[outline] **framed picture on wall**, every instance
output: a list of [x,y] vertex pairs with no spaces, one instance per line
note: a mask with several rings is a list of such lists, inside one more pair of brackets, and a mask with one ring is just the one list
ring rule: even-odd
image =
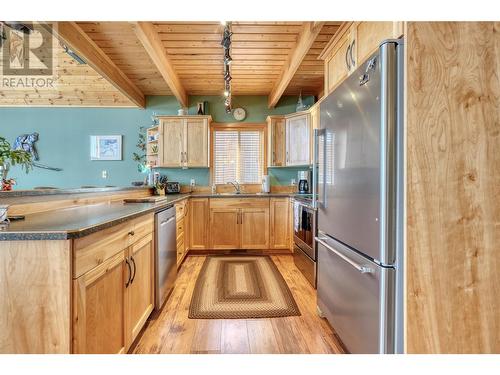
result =
[[91,160],[122,160],[122,135],[107,135],[105,136],[90,136],[91,152],[90,151]]

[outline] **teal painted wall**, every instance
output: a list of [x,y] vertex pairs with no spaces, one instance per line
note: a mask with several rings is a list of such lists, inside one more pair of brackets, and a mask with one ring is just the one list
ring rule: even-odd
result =
[[[40,163],[64,169],[60,172],[51,171],[37,168],[26,174],[16,167],[12,168],[9,175],[17,180],[16,189],[28,189],[38,186],[52,186],[64,188],[86,185],[105,186],[103,185],[129,186],[132,181],[143,180],[144,176],[137,171],[137,165],[132,159],[132,153],[136,151],[137,136],[140,126],[148,126],[151,122],[151,116],[154,111],[160,115],[175,115],[180,106],[173,96],[149,96],[146,109],[120,108],[0,108],[0,134],[12,143],[19,134],[38,132],[41,136],[36,145],[40,156]],[[283,97],[274,110],[267,109],[267,96],[242,96],[233,98],[233,107],[241,106],[247,110],[247,116],[244,122],[264,122],[269,114],[286,114],[294,112],[298,97]],[[90,135],[119,135],[123,135],[123,161],[90,161]],[[232,116],[225,113],[222,98],[218,96],[189,96],[189,114],[196,114],[196,102],[209,101],[208,109],[215,122],[234,122]],[[195,178],[197,185],[209,185],[209,170],[205,168],[185,169],[160,169],[160,173],[165,174],[171,180],[189,184],[191,178]],[[297,168],[273,168],[269,170],[273,184],[287,185],[296,175]],[[304,97],[305,105],[313,105],[314,97]],[[107,170],[108,178],[104,179],[100,176],[103,170]]]

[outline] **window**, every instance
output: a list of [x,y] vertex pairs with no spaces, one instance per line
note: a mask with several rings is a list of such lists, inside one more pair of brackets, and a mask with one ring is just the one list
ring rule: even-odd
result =
[[226,127],[222,126],[214,128],[213,133],[213,183],[218,184],[225,184],[230,181],[237,181],[242,184],[256,184],[261,183],[264,163],[264,132],[263,127],[255,125],[255,129],[249,128],[244,128]]

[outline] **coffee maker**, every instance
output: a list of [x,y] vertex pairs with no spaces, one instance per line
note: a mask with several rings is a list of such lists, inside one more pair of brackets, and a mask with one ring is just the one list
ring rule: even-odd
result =
[[298,193],[301,194],[310,194],[311,183],[310,180],[311,172],[307,170],[303,171],[299,171],[298,174]]

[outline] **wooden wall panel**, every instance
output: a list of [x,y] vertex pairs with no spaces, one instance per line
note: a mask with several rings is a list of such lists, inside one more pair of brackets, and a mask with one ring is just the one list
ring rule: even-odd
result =
[[411,23],[407,25],[407,176],[407,352],[412,353],[500,353],[500,75],[500,23],[455,22],[451,23]]
[[71,297],[70,293],[71,277],[71,256],[70,241],[2,241],[0,247],[0,353],[22,354],[47,353],[71,353]]

